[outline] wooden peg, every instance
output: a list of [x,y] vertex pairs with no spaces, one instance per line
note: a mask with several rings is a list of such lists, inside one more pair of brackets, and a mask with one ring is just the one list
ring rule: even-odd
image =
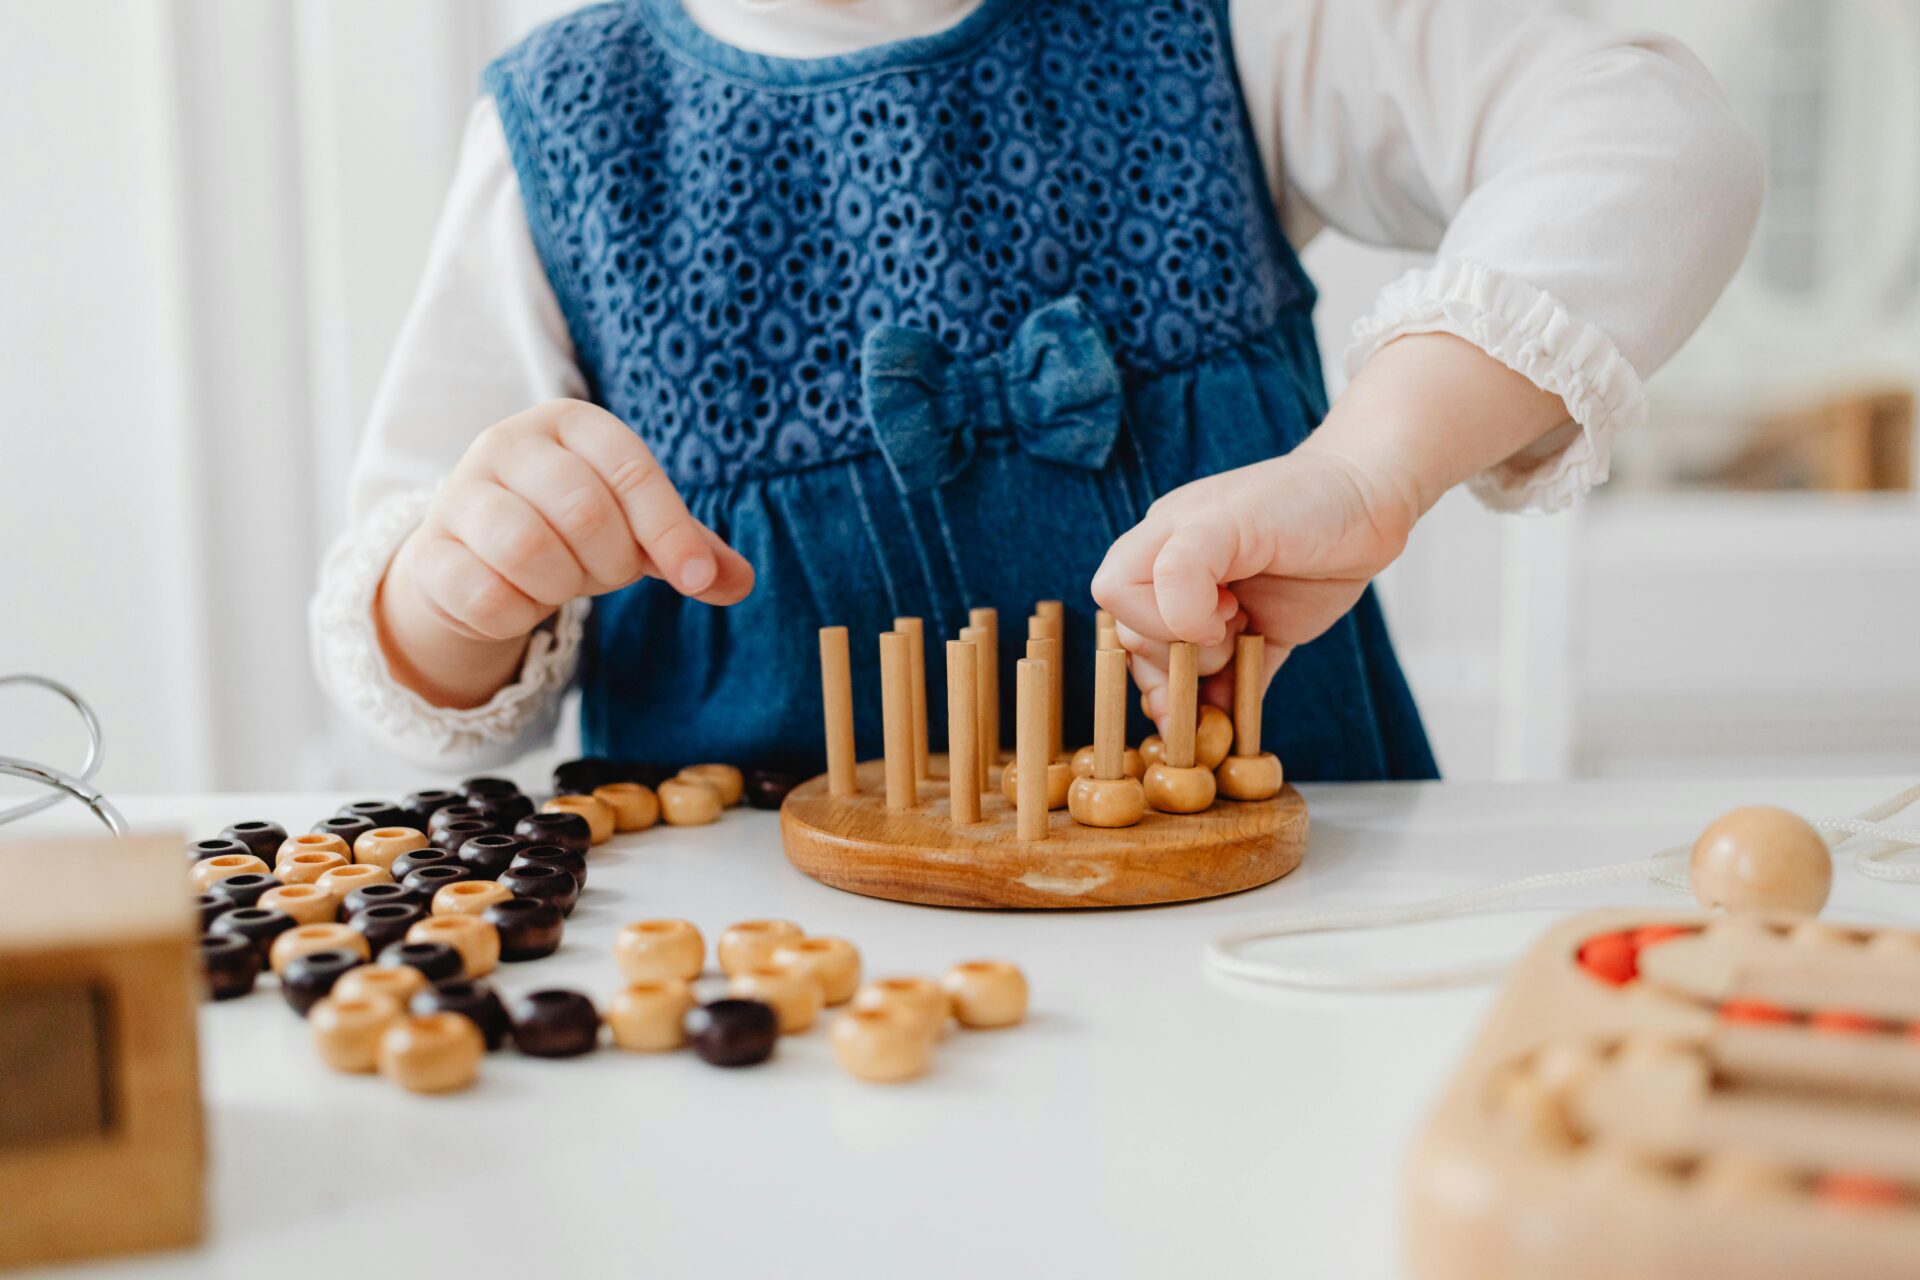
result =
[[1035,615],[1053,622],[1064,622],[1064,603],[1059,600],[1040,600],[1035,603]]
[[1018,662],[1016,695],[1017,834],[1022,841],[1036,841],[1048,838],[1048,736],[1047,699],[1050,679],[1047,662],[1029,657]]
[[980,790],[984,792],[990,785],[991,770],[997,762],[997,743],[994,732],[988,727],[996,723],[989,686],[990,654],[987,629],[971,625],[961,629],[960,640],[976,649],[975,667],[976,671],[975,690],[976,699],[975,734],[979,760],[977,778]]
[[1235,724],[1235,755],[1253,756],[1261,753],[1262,679],[1264,675],[1264,637],[1253,634],[1243,634],[1236,639],[1234,716]]
[[1125,740],[1126,656],[1119,649],[1105,649],[1096,654],[1095,736],[1093,777],[1104,781],[1126,777],[1124,766]]
[[947,642],[947,665],[949,748],[949,785],[951,818],[956,825],[970,825],[980,821],[980,755],[978,739],[978,650],[973,643],[961,640]]
[[1164,762],[1174,768],[1190,768],[1195,766],[1195,735],[1198,711],[1197,696],[1197,648],[1193,643],[1176,641],[1169,646],[1169,707]]
[[851,796],[857,792],[854,722],[847,627],[842,626],[821,627],[819,636],[822,689],[825,714],[825,733],[830,795],[837,797]]
[[[999,761],[1002,746],[998,673],[998,635],[997,610],[993,608],[974,608],[969,611],[969,626],[980,628],[985,634],[981,641],[980,668],[982,700],[985,713],[981,720],[981,735],[989,772]],[[990,783],[990,778],[983,772],[982,785]]]
[[883,718],[883,736],[887,807],[891,810],[911,809],[917,806],[917,787],[914,769],[912,734],[911,640],[904,632],[888,631],[880,635],[880,647]]
[[1049,732],[1051,760],[1064,757],[1064,617],[1059,611],[1060,601],[1040,601],[1038,607],[1043,610],[1048,606],[1054,606],[1054,613],[1038,612],[1029,618],[1029,641],[1039,638],[1052,641],[1052,651],[1044,656],[1048,662],[1051,682]]
[[1118,637],[1116,624],[1111,614],[1105,610],[1099,610],[1096,615],[1096,651],[1104,649],[1121,647]]
[[894,628],[908,637],[910,648],[910,679],[914,773],[916,780],[928,779],[929,737],[927,715],[925,646],[923,620],[918,617],[895,617]]

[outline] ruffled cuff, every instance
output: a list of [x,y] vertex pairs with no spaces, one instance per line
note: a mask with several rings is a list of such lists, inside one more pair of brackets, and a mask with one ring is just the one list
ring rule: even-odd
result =
[[487,767],[508,761],[551,733],[576,667],[589,601],[572,600],[531,637],[519,676],[479,708],[451,709],[434,706],[394,680],[379,644],[371,611],[376,590],[398,547],[422,519],[433,494],[429,489],[391,495],[334,544],[322,565],[319,585],[310,607],[310,635],[317,675],[324,690],[366,731],[393,750],[424,765],[449,769]]
[[1542,388],[1562,397],[1572,421],[1531,448],[1474,477],[1467,486],[1486,505],[1495,510],[1535,514],[1557,512],[1609,476],[1611,438],[1617,430],[1641,424],[1647,415],[1643,383],[1638,373],[1603,331],[1571,315],[1555,298],[1520,279],[1472,261],[1456,259],[1409,272],[1382,292],[1371,314],[1358,322],[1344,362],[1350,377],[1384,344],[1412,333],[1448,333],[1472,343]]

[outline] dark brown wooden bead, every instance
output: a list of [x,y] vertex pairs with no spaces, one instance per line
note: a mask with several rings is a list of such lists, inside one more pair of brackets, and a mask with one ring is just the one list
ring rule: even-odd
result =
[[417,905],[424,909],[430,907],[430,901],[417,892],[397,883],[378,883],[361,886],[350,891],[342,901],[340,910],[341,918],[350,921],[354,915],[369,907],[382,904],[403,903]]
[[510,1030],[510,1021],[504,1005],[492,987],[484,982],[458,977],[439,982],[414,994],[409,1004],[412,1014],[454,1013],[468,1018],[479,1030],[488,1049],[495,1050],[505,1043]]
[[232,824],[220,832],[220,838],[234,840],[246,846],[247,850],[271,866],[275,864],[278,851],[288,838],[288,833],[280,824],[257,820],[250,820]]
[[677,772],[678,767],[650,762],[612,760],[594,756],[563,763],[555,768],[552,778],[552,789],[555,794],[588,794],[600,786],[617,782],[636,782],[653,788]]
[[730,1067],[754,1065],[765,1061],[772,1055],[779,1036],[778,1016],[771,1006],[755,999],[727,998],[692,1007],[685,1015],[683,1025],[687,1040],[702,1059],[712,1065]]
[[342,805],[337,812],[337,816],[350,816],[363,818],[372,823],[375,828],[407,825],[407,815],[401,807],[390,801],[373,799],[355,801]]
[[538,959],[552,954],[559,947],[564,930],[564,918],[559,908],[552,903],[530,898],[514,897],[490,905],[483,914],[484,919],[495,926],[500,936],[502,960],[511,962]]
[[303,1018],[315,1003],[329,994],[341,976],[365,962],[353,950],[331,949],[305,953],[287,962],[280,975],[281,992],[288,1005]]
[[441,848],[428,848],[408,852],[397,857],[389,869],[396,882],[404,882],[406,876],[423,867],[441,865],[459,865],[457,854]]
[[483,835],[498,834],[501,829],[494,823],[481,819],[466,819],[444,825],[436,836],[431,837],[436,847],[455,853],[467,840]]
[[521,850],[513,859],[510,869],[532,866],[552,866],[566,870],[574,879],[577,886],[584,890],[587,877],[586,859],[583,851],[555,845],[535,845]]
[[213,895],[226,898],[232,907],[254,907],[266,892],[281,885],[281,881],[273,875],[257,873],[243,873],[214,882],[209,891]]
[[469,803],[480,812],[484,819],[492,822],[503,831],[509,831],[523,818],[534,812],[535,806],[531,798],[517,791],[510,794],[491,794],[483,793],[470,796]]
[[265,968],[272,942],[282,933],[294,927],[296,923],[290,916],[277,910],[255,907],[237,907],[216,918],[209,927],[208,934],[237,936],[243,938],[253,946],[260,966]]
[[418,904],[392,902],[379,904],[362,909],[349,918],[348,924],[366,937],[370,953],[378,954],[387,946],[402,939],[413,924],[427,914],[426,909]]
[[804,779],[799,775],[772,770],[750,769],[744,772],[744,798],[747,804],[755,809],[776,810],[780,808],[787,794]]
[[331,834],[339,837],[350,850],[360,835],[375,829],[379,825],[357,815],[334,815],[316,822],[310,831],[315,834]]
[[532,865],[507,870],[498,878],[498,882],[517,896],[545,900],[553,903],[565,915],[570,915],[579,897],[580,889],[569,870],[563,867]]
[[589,1052],[598,1046],[600,1021],[596,1008],[587,996],[577,991],[545,988],[513,1000],[508,1008],[514,1045],[524,1054],[543,1057],[571,1057]]
[[420,971],[431,983],[465,976],[465,965],[461,954],[448,943],[435,941],[402,941],[387,945],[378,954],[377,963],[387,966],[410,966]]
[[198,894],[196,900],[199,917],[201,933],[206,933],[215,918],[234,908],[234,903],[220,895],[210,892]]
[[434,812],[429,819],[427,831],[430,840],[436,840],[441,830],[452,822],[472,820],[485,820],[479,810],[466,802],[463,796],[459,803],[445,805]]
[[249,994],[262,967],[262,957],[251,941],[242,935],[210,932],[200,937],[199,957],[207,994],[215,1001],[232,999]]
[[520,820],[514,830],[530,846],[554,846],[575,851],[584,856],[590,846],[591,828],[586,819],[579,814],[563,812],[543,812],[530,815]]
[[[186,847],[189,863],[196,863],[212,857],[231,855],[250,855],[254,852],[247,844],[227,838],[214,838],[193,842]],[[272,860],[270,856],[263,859],[271,865]]]
[[400,807],[403,814],[402,820],[394,825],[409,826],[424,833],[428,831],[430,819],[440,809],[463,802],[464,797],[461,793],[450,789],[433,788],[418,790],[409,794]]
[[470,838],[462,842],[457,851],[460,864],[468,868],[476,878],[492,880],[497,879],[511,864],[515,855],[526,846],[519,837],[493,832]]
[[519,794],[520,789],[516,783],[509,779],[491,776],[477,776],[464,779],[460,785],[462,791],[471,804],[479,795],[495,796]]
[[434,895],[448,884],[477,878],[471,869],[456,861],[420,867],[410,872],[401,883],[406,888],[414,891],[427,899],[430,904]]

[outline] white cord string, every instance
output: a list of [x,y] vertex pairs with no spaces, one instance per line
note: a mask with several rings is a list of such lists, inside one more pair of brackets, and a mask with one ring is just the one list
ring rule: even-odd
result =
[[[1335,931],[1385,928],[1430,921],[1479,910],[1541,890],[1597,887],[1644,879],[1680,893],[1691,892],[1686,868],[1688,848],[1667,849],[1649,859],[1566,872],[1545,873],[1423,902],[1276,917],[1223,932],[1207,943],[1204,963],[1215,972],[1253,982],[1314,990],[1377,991],[1411,990],[1485,982],[1501,975],[1508,961],[1413,970],[1368,972],[1342,968],[1294,965],[1250,958],[1242,952],[1251,945],[1284,937]],[[1813,820],[1813,826],[1826,832],[1829,845],[1835,848],[1858,836],[1872,836],[1884,844],[1861,852],[1854,864],[1862,874],[1887,882],[1920,883],[1920,865],[1888,866],[1883,859],[1920,846],[1920,830],[1887,826],[1881,821],[1920,800],[1920,784],[1870,807],[1855,818]]]

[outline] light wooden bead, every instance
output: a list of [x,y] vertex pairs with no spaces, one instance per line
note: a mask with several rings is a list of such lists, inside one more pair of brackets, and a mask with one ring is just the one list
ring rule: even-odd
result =
[[362,833],[354,843],[352,852],[355,863],[377,866],[390,872],[393,861],[400,856],[429,846],[429,839],[424,832],[405,827],[381,827]]
[[[1095,768],[1093,747],[1089,745],[1078,749],[1074,754],[1070,763],[1071,770],[1075,778],[1092,776]],[[1123,772],[1131,778],[1138,779],[1143,777],[1146,765],[1137,749],[1127,747],[1123,753]]]
[[1229,756],[1214,770],[1218,794],[1232,800],[1255,801],[1268,799],[1280,792],[1284,779],[1282,767],[1277,757],[1269,752],[1254,756]]
[[858,989],[862,970],[861,956],[853,944],[843,938],[816,936],[789,940],[781,943],[772,953],[772,961],[809,971],[819,984],[826,1005],[838,1005],[850,1000]]
[[1707,827],[1693,847],[1689,866],[1694,897],[1707,909],[1722,908],[1735,914],[1770,911],[1817,914],[1827,901],[1832,879],[1832,857],[1828,846],[1811,824],[1791,812],[1770,806],[1750,806],[1731,811]]
[[410,942],[443,942],[453,947],[462,956],[464,976],[469,979],[483,978],[495,970],[500,962],[501,944],[497,927],[477,914],[441,914],[417,920],[407,931],[406,940]]
[[390,871],[375,864],[363,864],[355,863],[328,869],[314,882],[316,886],[330,893],[338,901],[342,901],[352,891],[370,884],[394,882]]
[[484,1038],[471,1019],[450,1011],[398,1018],[385,1027],[378,1042],[377,1063],[381,1075],[411,1092],[429,1094],[452,1092],[469,1086],[476,1078],[485,1050]]
[[335,1000],[352,1000],[375,996],[382,996],[393,1000],[398,1007],[405,1008],[414,994],[430,985],[420,970],[409,965],[369,965],[351,970],[340,977],[331,994]]
[[[1047,765],[1047,809],[1052,810],[1066,807],[1074,777],[1070,764],[1062,761],[1054,761]],[[1009,804],[1017,805],[1017,765],[1010,761],[1003,769],[1001,783],[1003,794]]]
[[269,951],[270,968],[278,976],[289,963],[299,956],[326,950],[344,950],[354,952],[364,962],[372,957],[364,934],[342,923],[315,923],[298,925],[281,933],[273,942]]
[[292,836],[282,843],[275,854],[276,867],[283,865],[291,858],[302,853],[335,853],[343,864],[352,861],[351,850],[341,836],[329,833],[311,832]]
[[614,953],[617,966],[629,982],[639,983],[672,979],[690,981],[702,974],[705,962],[705,944],[703,934],[690,922],[678,919],[654,919],[633,922],[623,926],[615,937]]
[[431,904],[431,915],[481,915],[491,906],[514,896],[509,889],[495,881],[483,880],[463,880],[445,884],[435,892]]
[[1165,754],[1165,742],[1159,735],[1150,735],[1141,742],[1138,753],[1144,765],[1142,777],[1144,778],[1144,769],[1149,769],[1156,764],[1163,763]]
[[670,825],[681,826],[705,825],[714,822],[720,817],[724,807],[719,792],[708,784],[677,777],[662,782],[657,793],[663,820]]
[[834,1019],[829,1036],[836,1060],[849,1074],[868,1082],[889,1083],[906,1081],[924,1074],[930,1065],[935,1039],[922,1020],[901,1008],[881,1006],[846,1010]]
[[264,908],[278,910],[290,917],[299,925],[330,923],[337,919],[340,905],[338,898],[319,884],[281,885],[264,893],[255,905]]
[[588,822],[590,833],[590,843],[595,846],[605,843],[614,833],[616,824],[613,810],[606,802],[592,795],[562,795],[553,797],[543,807],[543,812],[562,812],[578,814]]
[[803,968],[785,965],[770,960],[731,977],[729,986],[730,994],[739,998],[759,1000],[775,1009],[782,1035],[804,1032],[813,1025],[823,1005],[821,985],[811,972]]
[[684,1045],[683,1018],[694,1002],[688,982],[676,977],[633,982],[616,994],[606,1010],[605,1019],[615,1045],[628,1050],[654,1052],[673,1050]]
[[768,962],[779,945],[804,937],[803,930],[793,922],[777,919],[759,919],[740,922],[725,930],[718,941],[717,956],[721,970],[731,977]]
[[327,1066],[341,1072],[367,1073],[376,1070],[381,1036],[385,1029],[401,1017],[401,1003],[390,994],[382,992],[363,993],[343,992],[340,987],[362,970],[353,970],[341,978],[330,995],[319,1000],[310,1009],[307,1020],[318,1055]]
[[660,815],[660,804],[657,796],[651,787],[635,782],[615,782],[595,788],[591,794],[608,806],[613,814],[616,831],[624,833],[643,831],[655,825]]
[[1149,767],[1143,782],[1147,803],[1160,812],[1186,814],[1202,812],[1213,803],[1216,793],[1216,780],[1212,771],[1198,766],[1181,769],[1161,763]]
[[1231,718],[1219,708],[1209,704],[1200,707],[1195,736],[1195,763],[1202,768],[1215,769],[1230,754],[1234,739],[1234,728]]
[[895,1009],[917,1022],[926,1033],[936,1036],[945,1036],[951,1011],[948,995],[940,985],[931,979],[920,977],[897,977],[876,980],[861,988],[852,1001],[853,1009]]
[[1146,808],[1145,790],[1140,780],[1130,777],[1106,780],[1089,777],[1076,777],[1069,790],[1068,809],[1075,821],[1085,826],[1104,828],[1119,828],[1137,824],[1144,816]]
[[[290,852],[283,850],[273,873],[285,884],[315,883],[327,872],[335,868],[350,865],[344,852],[327,849],[297,849]],[[341,843],[337,837],[328,835],[317,838]]]
[[955,1019],[966,1028],[991,1028],[1015,1025],[1025,1018],[1030,992],[1023,971],[1008,961],[978,960],[958,963],[949,969],[942,983]]
[[196,862],[192,865],[191,876],[198,892],[208,892],[214,884],[229,877],[246,874],[273,874],[272,869],[261,859],[253,855],[236,853],[219,855]]
[[729,764],[708,763],[689,766],[681,770],[677,776],[684,780],[703,783],[713,787],[720,796],[723,807],[733,807],[739,804],[744,792],[744,779],[741,769]]

